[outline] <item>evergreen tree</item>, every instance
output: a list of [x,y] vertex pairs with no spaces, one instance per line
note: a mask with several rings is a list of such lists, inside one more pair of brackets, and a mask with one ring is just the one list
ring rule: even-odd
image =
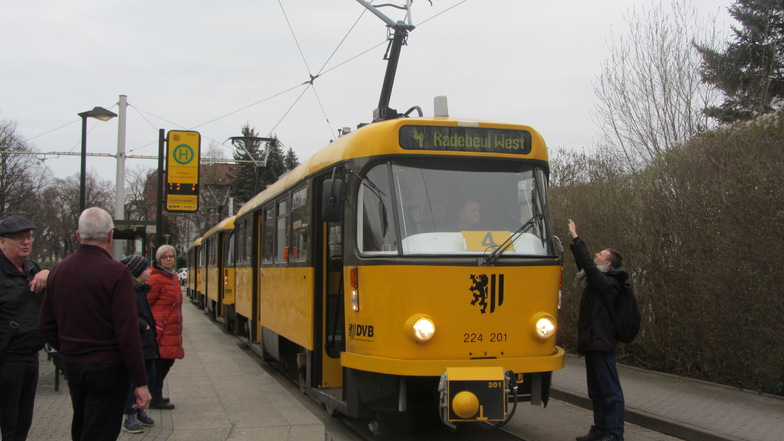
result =
[[258,137],[258,131],[246,124],[242,129],[242,137],[247,139],[238,139],[234,141],[235,148],[233,154],[235,160],[241,161],[230,175],[232,189],[231,194],[239,204],[245,203],[268,186],[278,180],[281,175],[298,165],[298,160],[295,153],[290,149],[285,155],[278,139],[274,135],[271,141],[265,141],[254,139]]
[[273,136],[273,140],[268,142],[266,156],[266,163],[260,170],[259,176],[258,191],[262,191],[269,185],[275,182],[283,174],[289,170],[286,165],[285,157],[280,143],[276,136]]
[[285,161],[285,165],[287,170],[291,170],[297,166],[298,164],[299,166],[299,161],[297,156],[293,150],[293,149],[289,148],[286,154]]
[[703,59],[701,73],[704,81],[715,86],[725,93],[725,102],[719,106],[712,106],[705,109],[706,114],[723,122],[729,122],[751,119],[755,113],[764,113],[772,110],[771,101],[784,98],[784,2],[780,0],[738,0],[729,9],[729,13],[740,23],[740,27],[733,26],[734,42],[728,43],[725,52],[720,52],[704,46],[696,45]]
[[[257,179],[258,175],[257,164],[261,165],[263,161],[262,141],[250,139],[234,140],[234,149],[233,156],[235,160],[240,161],[230,174],[231,186],[232,186],[231,193],[235,200],[240,204],[244,203],[251,199],[259,191],[257,188]],[[247,138],[251,138],[258,137],[258,132],[247,124],[241,128],[242,137]]]

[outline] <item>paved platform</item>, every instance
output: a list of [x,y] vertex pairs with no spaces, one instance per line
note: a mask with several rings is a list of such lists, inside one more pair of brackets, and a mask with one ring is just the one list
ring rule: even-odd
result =
[[[626,421],[685,440],[704,441],[763,441],[784,440],[784,398],[740,390],[713,383],[695,380],[619,365],[619,373],[626,404]],[[584,360],[575,356],[567,356],[565,369],[553,373],[552,397],[591,409],[590,401],[587,397]]]
[[[142,434],[121,433],[120,440],[159,441],[315,441],[352,439],[337,429],[325,429],[323,420],[316,415],[320,408],[304,405],[258,364],[257,358],[235,338],[223,332],[200,311],[187,302],[183,307],[185,322],[184,345],[185,359],[176,361],[166,381],[165,391],[177,408],[171,411],[151,410],[147,411],[157,423]],[[715,441],[761,441],[784,440],[784,398],[762,395],[705,382],[623,366],[618,366],[626,400],[626,421],[684,440]],[[29,437],[30,441],[70,440],[71,405],[66,382],[60,377],[60,391],[55,391],[54,367],[42,350],[40,375],[33,426]],[[568,355],[565,368],[554,373],[552,397],[590,409],[590,402],[587,398],[583,359]]]
[[[148,410],[148,414],[156,421],[154,427],[146,428],[144,434],[129,434],[121,431],[120,440],[154,441],[325,441],[325,429],[323,423],[257,364],[255,355],[240,347],[237,339],[221,331],[203,314],[187,302],[183,305],[185,358],[175,362],[164,384],[164,393],[177,407],[173,410]],[[67,383],[60,377],[60,391],[55,391],[55,377],[53,364],[42,350],[40,373],[33,425],[28,440],[33,441],[61,441],[70,439],[71,406]]]

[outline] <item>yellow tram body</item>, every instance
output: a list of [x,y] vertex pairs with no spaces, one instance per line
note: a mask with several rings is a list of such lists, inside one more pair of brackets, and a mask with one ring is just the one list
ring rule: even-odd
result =
[[[492,313],[480,314],[478,305],[471,305],[468,293],[470,269],[417,266],[386,267],[368,266],[359,268],[360,292],[360,311],[347,315],[348,335],[346,351],[342,356],[343,366],[364,371],[413,376],[428,376],[441,375],[447,367],[470,366],[497,366],[503,359],[503,369],[518,372],[543,372],[563,368],[563,351],[554,348],[552,342],[538,339],[534,334],[535,318],[548,314],[554,317],[557,309],[557,296],[536,296],[540,292],[559,292],[560,267],[535,267],[503,268],[506,292],[518,292],[518,296],[506,296],[507,300]],[[437,332],[431,341],[422,344],[411,338],[406,338],[408,319],[427,314],[436,325]],[[438,291],[453,293],[448,300],[427,294]],[[371,336],[369,330],[350,332],[363,326],[373,331]],[[525,323],[523,317],[530,317],[530,323]]]
[[197,297],[199,301],[199,305],[203,308],[206,303],[206,299],[207,287],[206,283],[207,269],[206,249],[203,243],[197,250],[198,260],[196,270],[196,287]]
[[252,287],[253,269],[249,267],[237,267],[235,270],[235,303],[236,313],[246,318],[253,317],[253,296]]
[[[564,351],[554,343],[562,263],[549,224],[546,192],[549,157],[543,140],[535,130],[525,126],[443,117],[388,120],[371,124],[336,140],[243,205],[235,217],[234,305],[238,327],[254,350],[297,370],[302,388],[329,407],[351,416],[371,416],[380,412],[408,412],[425,403],[436,404],[445,423],[460,421],[500,421],[508,417],[507,402],[528,400],[534,404],[547,403],[551,372],[564,366]],[[450,212],[464,195],[469,192],[488,210],[482,214],[487,225],[468,228],[448,225],[459,217]],[[218,226],[204,235],[202,249],[224,226]],[[207,284],[207,299],[221,305]],[[203,276],[196,277],[200,291]]]
[[259,302],[262,325],[302,347],[309,350],[314,350],[314,295],[313,272],[312,268],[272,269],[262,268],[261,277],[262,295]]
[[224,320],[226,315],[226,307],[232,308],[234,304],[234,289],[235,271],[233,261],[233,238],[235,217],[231,216],[223,220],[205,233],[202,237],[203,252],[206,253],[206,278],[205,285],[206,289],[205,310],[213,316],[213,318]]
[[198,255],[201,244],[201,238],[199,237],[193,241],[187,250],[186,254],[187,268],[188,274],[186,288],[187,297],[193,302],[198,303],[197,285],[197,277]]

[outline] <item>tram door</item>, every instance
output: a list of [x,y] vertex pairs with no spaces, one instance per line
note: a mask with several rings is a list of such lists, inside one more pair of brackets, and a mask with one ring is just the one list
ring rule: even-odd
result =
[[335,358],[339,357],[341,352],[345,350],[344,327],[344,315],[343,294],[344,290],[343,269],[343,258],[342,225],[338,222],[328,222],[326,226],[326,253],[325,272],[326,276],[325,291],[325,307],[326,313],[325,328],[325,349],[329,357]]
[[[342,387],[342,368],[340,362],[340,353],[345,350],[344,292],[343,263],[343,219],[332,221],[325,221],[322,216],[322,210],[317,210],[316,216],[322,229],[320,241],[322,259],[320,263],[322,276],[322,328],[321,333],[323,350],[321,387]],[[321,198],[321,193],[317,192],[314,196]]]

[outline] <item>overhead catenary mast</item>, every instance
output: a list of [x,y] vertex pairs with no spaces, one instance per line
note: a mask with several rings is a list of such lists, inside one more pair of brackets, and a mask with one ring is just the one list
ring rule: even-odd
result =
[[[406,0],[406,6],[387,3],[387,4],[372,5],[364,0],[356,0],[371,12],[385,22],[391,31],[391,35],[389,38],[389,44],[385,58],[388,62],[378,106],[373,113],[373,122],[376,122],[400,117],[397,111],[389,107],[390,98],[402,45],[406,44],[407,33],[415,28],[412,24],[411,13],[410,9],[412,0]],[[397,22],[391,19],[379,10],[380,7],[392,7],[406,11],[405,19]]]

